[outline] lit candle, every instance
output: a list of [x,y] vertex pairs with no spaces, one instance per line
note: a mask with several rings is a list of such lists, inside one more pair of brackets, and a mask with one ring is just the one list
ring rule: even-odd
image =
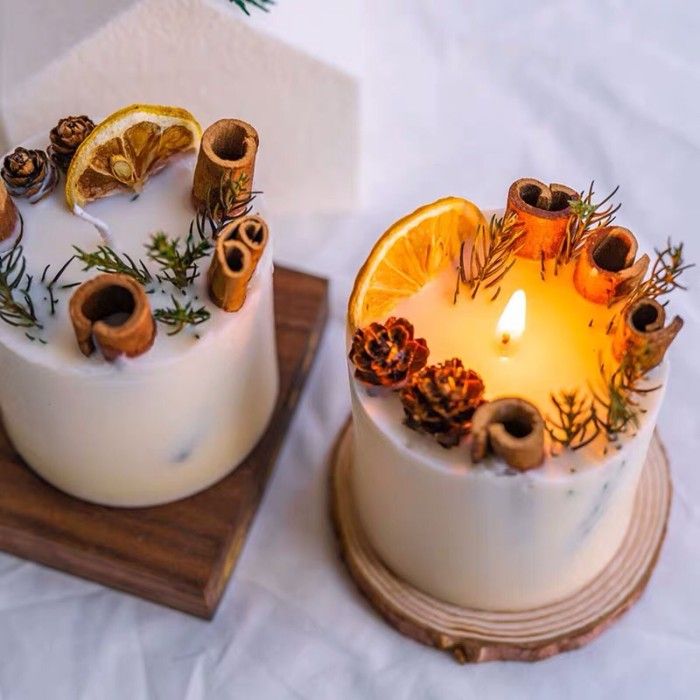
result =
[[551,409],[550,393],[562,390],[585,389],[590,385],[599,386],[601,359],[611,366],[611,337],[606,332],[614,311],[605,305],[592,303],[577,292],[573,284],[571,268],[562,269],[557,276],[550,271],[544,280],[540,279],[540,263],[520,258],[500,284],[501,292],[494,301],[492,290],[482,290],[473,298],[466,287],[453,304],[455,271],[449,267],[414,295],[401,301],[390,314],[410,319],[415,327],[416,336],[427,338],[430,351],[430,363],[442,362],[453,357],[459,357],[466,367],[473,369],[484,379],[487,400],[502,396],[517,396],[532,402],[545,414]]
[[526,295],[523,289],[518,289],[512,295],[508,301],[496,325],[496,336],[500,352],[502,356],[510,356],[517,346],[517,344],[524,332],[526,323]]
[[[555,265],[554,255],[565,250],[572,222],[568,203],[575,191],[530,180],[516,182],[510,191],[520,196],[526,242],[518,247],[518,236],[509,239],[516,249],[514,261],[500,259],[502,273],[491,278],[475,273],[486,268],[486,236],[495,236],[493,228],[478,227],[457,257],[441,268],[421,288],[362,324],[398,316],[402,332],[361,336],[351,381],[353,412],[352,493],[361,526],[375,552],[393,573],[428,595],[453,604],[490,610],[523,610],[557,601],[577,590],[601,571],[621,544],[631,518],[634,498],[663,394],[667,365],[657,367],[649,381],[662,389],[634,397],[640,410],[638,423],[617,430],[613,444],[606,442],[606,429],[616,425],[604,408],[610,394],[609,375],[620,367],[620,355],[631,342],[653,349],[654,366],[683,322],[675,319],[666,327],[663,307],[643,300],[620,318],[622,300],[646,263],[636,262],[636,239],[604,226],[574,259]],[[384,342],[400,344],[404,366],[420,355],[421,347],[418,338],[430,349],[426,367],[415,372],[398,391],[375,392],[356,373],[385,369],[377,352]],[[501,248],[509,241],[503,227],[495,240]],[[425,219],[425,208],[412,215],[419,226]],[[435,250],[436,233],[432,229],[427,253]],[[573,405],[560,399],[578,389]],[[461,424],[466,429],[457,442],[451,437]],[[469,417],[470,400],[479,404]],[[611,321],[618,318],[617,336]]]

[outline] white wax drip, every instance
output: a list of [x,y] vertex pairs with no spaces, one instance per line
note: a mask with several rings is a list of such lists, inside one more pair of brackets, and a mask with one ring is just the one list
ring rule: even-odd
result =
[[73,213],[80,218],[92,224],[97,230],[105,245],[113,248],[115,247],[115,243],[108,225],[103,221],[85,212],[79,205],[75,204],[73,208]]

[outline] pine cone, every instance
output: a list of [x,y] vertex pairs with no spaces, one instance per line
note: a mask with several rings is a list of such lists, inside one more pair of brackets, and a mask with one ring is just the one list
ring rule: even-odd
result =
[[8,191],[15,197],[27,197],[32,204],[37,202],[52,192],[58,180],[58,174],[56,168],[43,150],[29,150],[18,146],[13,153],[5,157],[0,173],[7,186]]
[[483,403],[484,385],[479,375],[471,369],[465,369],[460,359],[454,358],[443,363],[429,366],[412,376],[406,386],[401,392],[401,398],[404,408],[406,426],[415,430],[432,434],[443,447],[452,447],[457,445],[462,437],[469,432],[474,411]]
[[375,323],[354,332],[349,358],[356,368],[355,378],[368,384],[395,387],[402,384],[413,373],[425,366],[429,352],[426,342],[423,338],[414,339],[414,329],[411,323],[403,318],[390,317],[385,324]]
[[66,172],[76,150],[88,135],[94,129],[95,125],[89,117],[83,116],[71,116],[61,119],[55,127],[50,132],[50,144],[47,149],[48,155],[52,160],[62,171]]

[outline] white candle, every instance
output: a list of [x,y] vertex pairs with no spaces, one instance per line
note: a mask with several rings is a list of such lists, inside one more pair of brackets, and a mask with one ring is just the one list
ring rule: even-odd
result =
[[[77,217],[67,209],[62,186],[34,206],[22,198],[15,201],[24,218],[23,246],[29,274],[33,275],[33,300],[42,330],[29,329],[47,344],[27,338],[23,330],[0,322],[0,403],[4,424],[16,449],[37,472],[57,487],[85,499],[110,505],[133,506],[150,505],[180,498],[214,483],[241,462],[262,434],[275,406],[278,379],[273,319],[272,250],[269,244],[250,283],[245,304],[238,313],[225,313],[209,301],[205,260],[199,276],[179,301],[206,306],[212,316],[207,322],[169,337],[169,328],[158,322],[155,343],[148,352],[136,358],[107,363],[98,351],[88,358],[79,351],[67,308],[73,290],[56,289],[58,304],[52,316],[40,280],[45,266],[51,263],[48,280],[72,254],[74,244],[89,252],[113,240],[134,259],[145,258],[144,244],[152,233],[162,229],[171,236],[185,236],[194,213],[190,200],[195,154],[185,154],[149,181],[142,195],[134,202],[127,194],[110,197],[87,204],[89,212]],[[87,272],[74,260],[60,282],[80,282],[99,274],[95,269]],[[148,295],[153,310],[168,305],[172,288],[155,284],[154,293]],[[107,320],[119,324],[119,316]]]
[[[356,508],[364,530],[376,552],[392,571],[419,589],[447,602],[484,609],[525,609],[555,601],[584,585],[609,562],[627,531],[635,493],[663,395],[663,388],[639,399],[644,412],[639,428],[621,437],[618,446],[609,447],[603,435],[587,447],[553,456],[549,450],[541,467],[518,473],[494,457],[475,465],[470,461],[468,437],[452,449],[443,449],[432,436],[414,431],[404,425],[402,404],[395,392],[371,392],[352,378],[354,448],[352,480]],[[411,297],[404,299],[385,315],[405,317],[414,325],[416,337],[425,337],[430,350],[429,365],[456,357],[483,377],[486,399],[521,397],[535,404],[545,416],[553,411],[550,394],[562,390],[602,388],[601,361],[610,369],[617,366],[611,355],[612,336],[606,332],[614,310],[588,301],[573,288],[571,267],[554,275],[550,265],[543,281],[539,261],[520,259],[501,282],[501,290],[482,287],[473,300],[469,287],[462,285],[456,304],[453,300],[456,278],[456,261]],[[667,372],[666,362],[654,372],[653,383],[663,385]]]

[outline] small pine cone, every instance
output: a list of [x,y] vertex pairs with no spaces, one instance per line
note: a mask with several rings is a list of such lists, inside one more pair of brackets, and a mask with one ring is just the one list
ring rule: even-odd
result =
[[449,448],[457,445],[462,437],[469,432],[474,411],[483,403],[484,385],[479,375],[471,369],[465,369],[460,359],[454,358],[443,363],[429,366],[412,376],[406,386],[401,392],[401,399],[404,409],[406,425],[415,430],[432,434],[443,447]]
[[5,157],[0,173],[7,186],[8,191],[15,197],[27,197],[32,204],[37,202],[52,192],[58,180],[58,172],[44,150],[29,150],[18,146],[10,155]]
[[50,144],[47,149],[48,155],[59,169],[66,172],[76,150],[88,135],[94,129],[95,125],[89,117],[83,116],[71,116],[61,119],[55,127],[50,132]]
[[356,368],[355,378],[368,384],[389,387],[397,387],[403,384],[411,374],[425,366],[429,352],[426,342],[423,338],[415,339],[413,325],[404,318],[390,317],[385,324],[375,323],[354,332],[349,358]]

